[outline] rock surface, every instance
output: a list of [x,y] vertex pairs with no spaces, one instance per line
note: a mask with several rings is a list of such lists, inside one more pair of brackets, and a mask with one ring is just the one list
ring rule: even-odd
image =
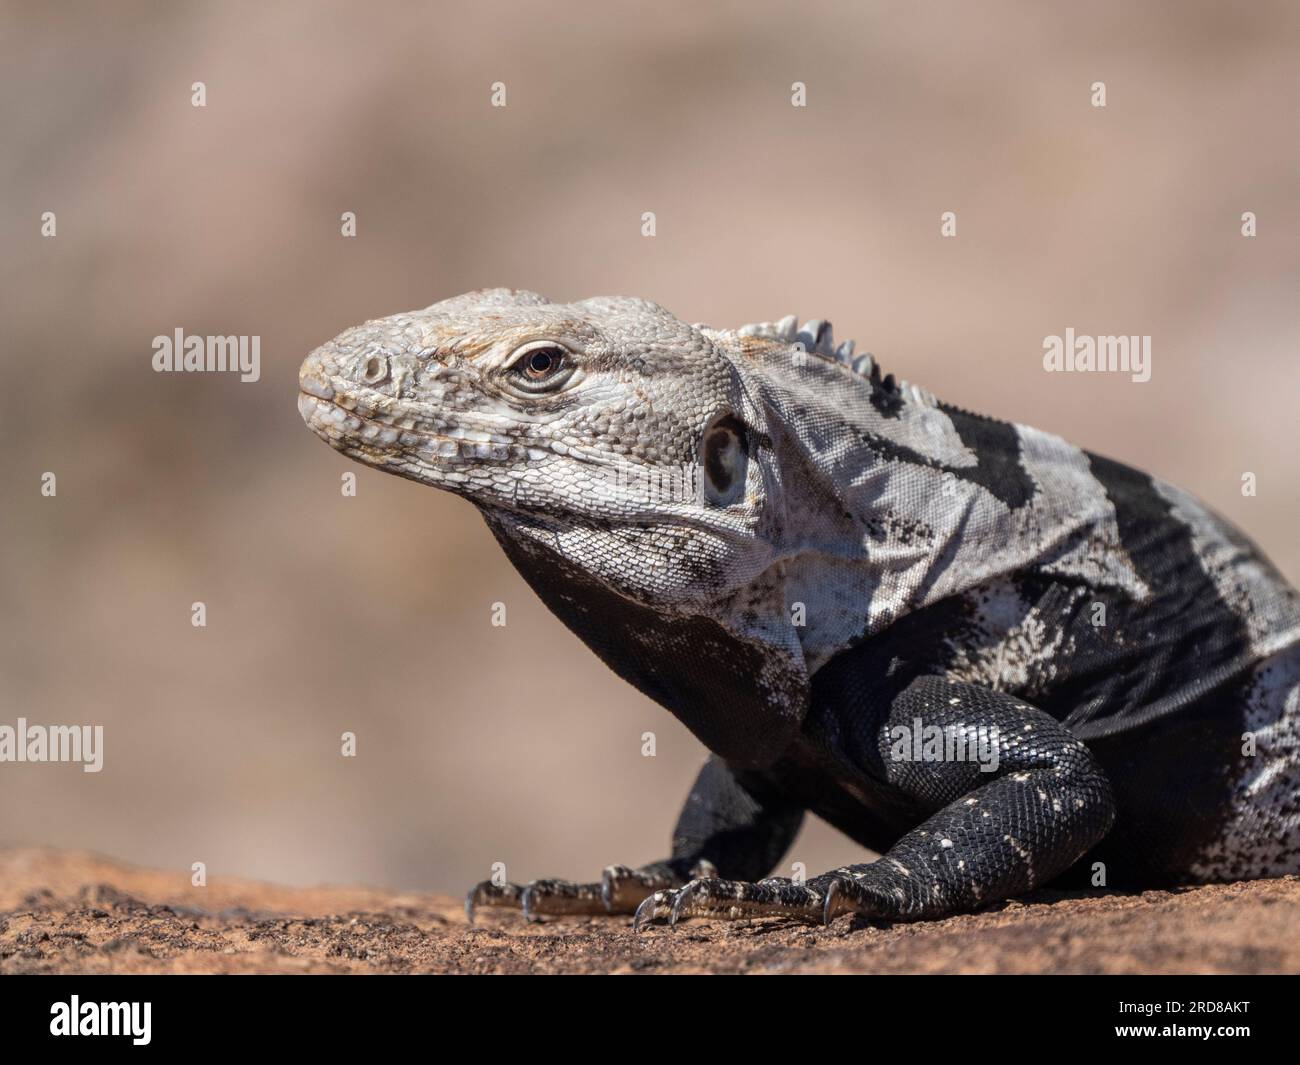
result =
[[1124,895],[1044,891],[989,912],[922,924],[856,928],[847,918],[826,929],[769,922],[695,923],[635,935],[624,918],[566,919],[531,926],[517,916],[488,911],[470,928],[458,900],[446,896],[405,894],[355,888],[293,888],[214,876],[204,888],[190,886],[188,873],[143,870],[80,852],[20,849],[0,851],[0,973],[409,973],[1300,973],[1300,877]]

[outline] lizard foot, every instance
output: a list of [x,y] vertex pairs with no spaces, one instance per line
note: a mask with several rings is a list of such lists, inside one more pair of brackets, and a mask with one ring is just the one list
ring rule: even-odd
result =
[[[544,916],[626,914],[634,913],[642,901],[659,890],[680,884],[680,880],[664,867],[636,869],[621,865],[611,865],[605,869],[600,883],[579,883],[556,879],[535,880],[526,885],[482,881],[468,892],[465,905],[468,920],[472,925],[477,909],[485,906],[521,910],[528,921],[535,921]],[[709,864],[701,861],[691,873],[698,876],[716,875]]]
[[777,916],[818,924],[824,919],[825,900],[823,891],[785,878],[770,878],[754,883],[715,879],[694,879],[678,890],[661,890],[644,899],[637,911],[633,926],[638,930],[653,922],[665,919],[672,925],[690,917],[703,917],[721,920],[768,916]]

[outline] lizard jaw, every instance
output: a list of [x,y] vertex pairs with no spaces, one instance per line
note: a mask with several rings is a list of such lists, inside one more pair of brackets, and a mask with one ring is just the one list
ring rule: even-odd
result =
[[474,434],[483,439],[437,433],[412,423],[410,419],[356,405],[352,406],[303,390],[298,394],[298,410],[308,427],[329,444],[372,465],[382,466],[403,458],[422,460],[432,466],[448,466],[528,461],[541,457],[538,449],[482,433]]

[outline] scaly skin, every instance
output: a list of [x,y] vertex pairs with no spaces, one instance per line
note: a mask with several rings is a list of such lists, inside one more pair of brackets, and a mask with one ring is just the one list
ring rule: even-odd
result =
[[[731,331],[688,325],[643,299],[605,298],[557,305],[529,292],[487,289],[351,329],[309,355],[300,372],[299,410],[312,431],[355,460],[468,498],[536,592],[608,665],[683,720],[712,752],[676,826],[671,857],[642,867],[610,866],[599,883],[478,884],[466,905],[521,908],[527,916],[636,911],[638,925],[693,916],[922,919],[968,910],[1068,875],[1111,884],[1147,885],[1300,872],[1300,610],[1296,595],[1243,536],[1182,491],[1039,431],[965,412],[881,373],[873,358],[833,342],[828,322],[784,320]],[[801,882],[769,877],[808,810],[885,856]]]

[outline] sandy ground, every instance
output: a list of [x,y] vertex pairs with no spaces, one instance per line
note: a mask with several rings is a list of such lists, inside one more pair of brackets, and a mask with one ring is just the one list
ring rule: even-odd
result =
[[827,930],[771,922],[703,923],[633,935],[626,919],[567,919],[532,925],[509,915],[488,912],[473,929],[466,924],[459,900],[444,896],[403,895],[358,888],[292,888],[214,877],[206,888],[191,887],[187,875],[133,868],[85,853],[25,849],[0,852],[0,973],[705,973],[1300,973],[1300,877],[1134,895],[1078,895],[1047,891],[989,912],[922,924],[875,928],[843,919]]

